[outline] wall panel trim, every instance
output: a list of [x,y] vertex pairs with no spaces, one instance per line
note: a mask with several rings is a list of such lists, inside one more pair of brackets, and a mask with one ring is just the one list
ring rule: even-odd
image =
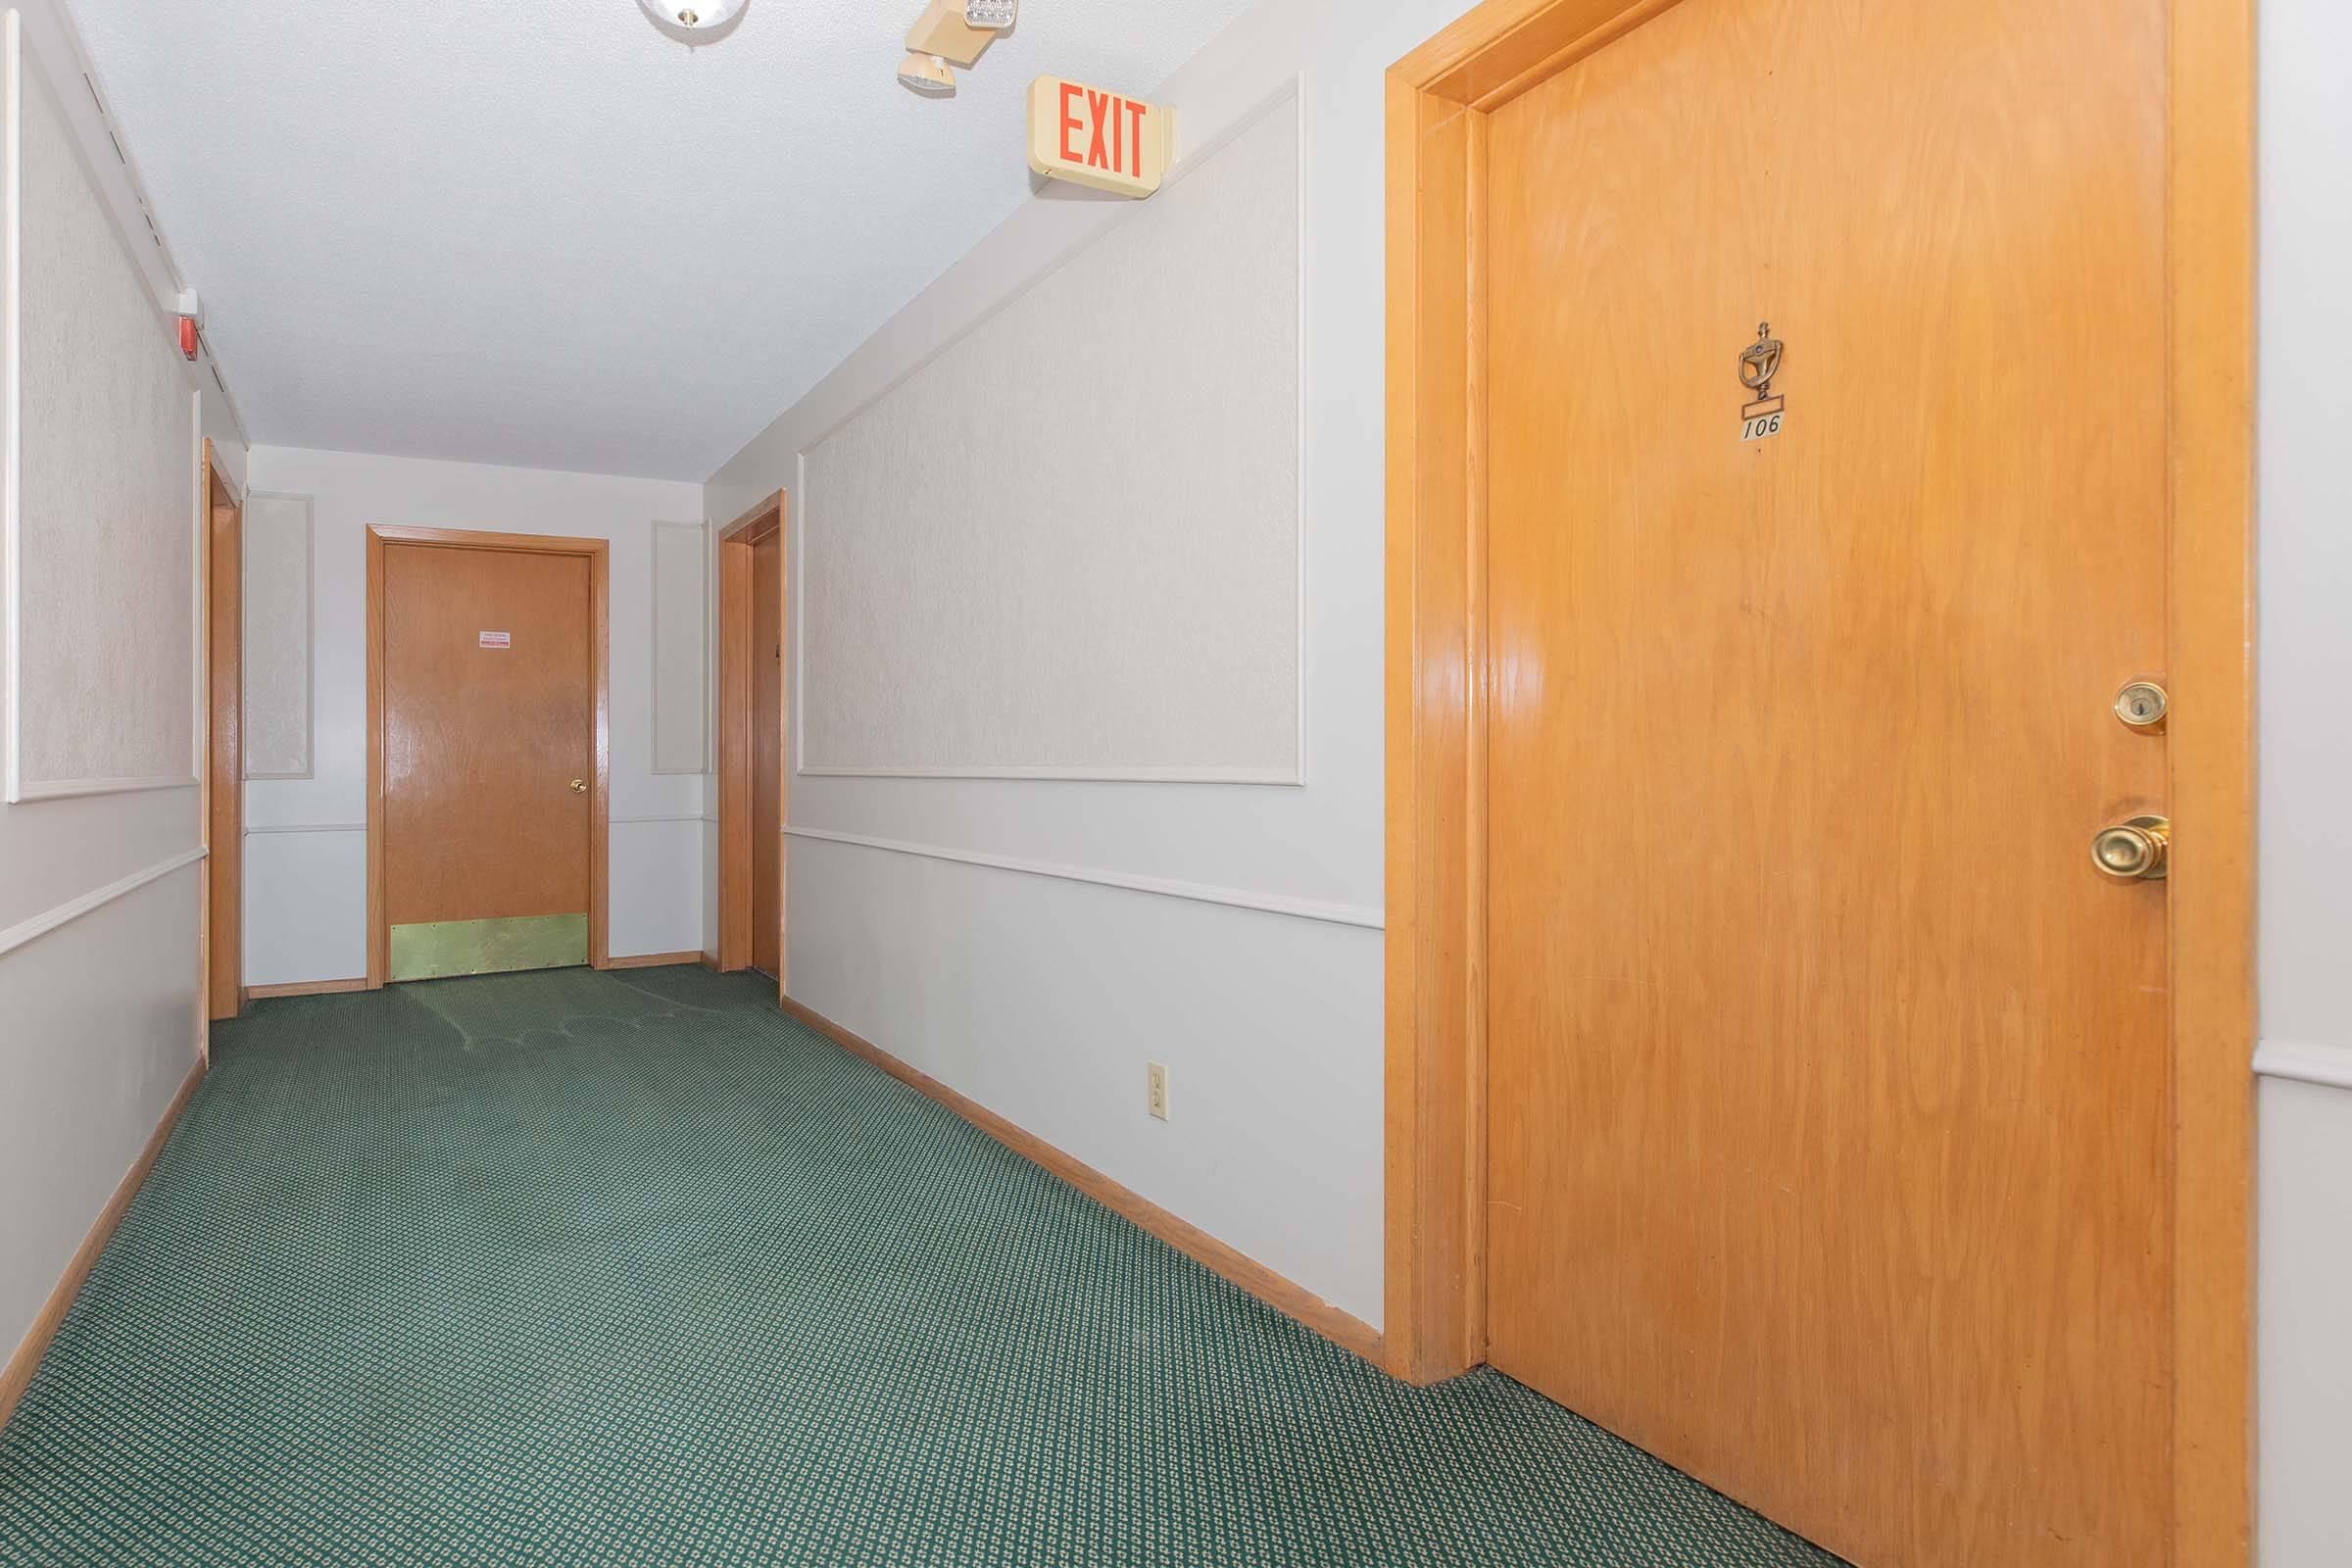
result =
[[5,956],[88,913],[205,858],[208,851],[201,844],[0,931],[0,956]]
[[1386,916],[1380,907],[1308,900],[1225,887],[1136,875],[787,824],[784,836],[1081,883],[1371,930],[1381,930]]
[[164,775],[146,778],[112,778],[61,781],[22,785],[12,799],[18,804],[63,799],[148,792],[172,789],[194,789],[200,787],[200,779],[194,776]]
[[[363,833],[367,831],[367,822],[259,824],[245,827],[246,836],[347,833]],[[710,820],[698,812],[680,812],[632,815],[614,815],[610,818],[611,825],[637,825]]]
[[2254,1071],[2262,1077],[2352,1090],[2352,1046],[2266,1040],[2259,1046],[2253,1060]]
[[795,770],[804,777],[901,778],[943,780],[981,780],[1216,784],[1303,788],[1306,781],[1298,770],[1265,770],[1241,768],[1143,767],[1132,768],[959,767],[904,768],[804,765]]

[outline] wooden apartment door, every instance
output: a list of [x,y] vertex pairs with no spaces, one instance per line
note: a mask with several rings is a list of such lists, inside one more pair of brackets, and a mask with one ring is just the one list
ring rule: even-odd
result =
[[388,542],[382,547],[381,616],[383,879],[392,981],[589,963],[597,714],[591,558],[583,555]]
[[[1493,114],[1490,166],[1489,1340],[1493,1364],[1868,1568],[2137,1568],[2169,1561],[2172,1212],[2165,883],[2103,875],[2091,849],[2102,829],[2165,812],[2166,740],[2120,692],[2166,671],[2166,10],[2156,0],[1684,0]],[[2130,833],[2105,843],[2115,871],[2158,847]]]
[[783,975],[782,845],[783,755],[783,616],[784,536],[779,526],[763,535],[753,548],[753,656],[752,966],[775,979]]

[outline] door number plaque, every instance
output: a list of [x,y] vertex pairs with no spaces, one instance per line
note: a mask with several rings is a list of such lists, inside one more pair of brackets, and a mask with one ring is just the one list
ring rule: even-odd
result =
[[1753,397],[1742,408],[1741,441],[1749,442],[1780,434],[1783,424],[1786,398],[1773,395],[1770,387],[1781,367],[1784,345],[1770,335],[1769,322],[1759,323],[1757,341],[1740,352],[1739,366],[1741,384]]

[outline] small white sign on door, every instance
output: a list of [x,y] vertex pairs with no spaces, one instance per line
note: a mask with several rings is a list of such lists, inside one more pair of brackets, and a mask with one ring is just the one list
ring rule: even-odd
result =
[[479,646],[483,649],[507,650],[512,648],[512,632],[501,630],[484,630],[479,633]]

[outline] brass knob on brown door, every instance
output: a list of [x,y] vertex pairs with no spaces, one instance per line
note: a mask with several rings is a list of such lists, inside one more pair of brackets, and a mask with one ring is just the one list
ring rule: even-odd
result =
[[2145,814],[2103,830],[2094,839],[2091,852],[2094,863],[2100,872],[2118,880],[2163,880],[2168,874],[2170,824],[2168,817]]
[[582,794],[587,793],[588,786],[585,780],[576,778],[569,782],[569,789],[574,793]]

